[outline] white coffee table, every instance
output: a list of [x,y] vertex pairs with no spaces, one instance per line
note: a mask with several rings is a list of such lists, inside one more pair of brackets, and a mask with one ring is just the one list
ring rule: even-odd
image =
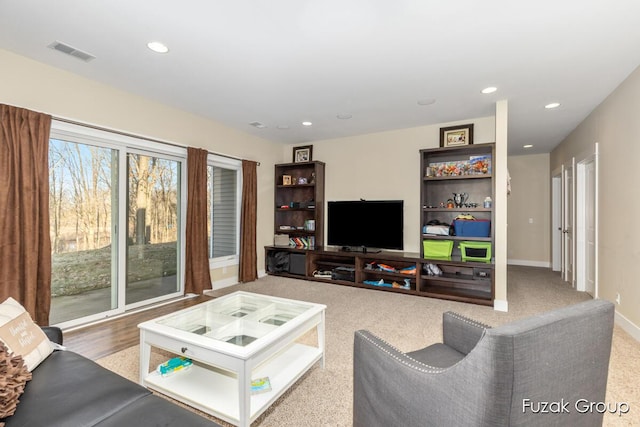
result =
[[[324,368],[325,336],[325,305],[311,303],[244,292],[237,292],[139,324],[140,331],[140,383],[184,403],[238,426],[247,427],[296,381],[317,362]],[[193,359],[193,366],[164,377],[155,371],[155,366],[150,370],[151,346]],[[252,395],[250,391],[251,380],[269,376],[272,391]],[[318,340],[311,345],[297,340],[315,327]]]

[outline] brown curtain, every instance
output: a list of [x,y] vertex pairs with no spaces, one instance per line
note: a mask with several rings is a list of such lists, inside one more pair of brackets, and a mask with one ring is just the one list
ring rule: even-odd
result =
[[210,275],[207,236],[207,157],[208,153],[206,150],[189,147],[187,161],[188,176],[187,185],[187,208],[185,254],[185,292],[200,294],[206,289],[211,289],[211,279]]
[[243,179],[241,217],[240,249],[239,268],[239,282],[249,282],[257,279],[256,231],[257,209],[257,162],[243,160],[242,165]]
[[51,116],[11,106],[0,104],[0,302],[11,296],[22,304],[38,324],[48,326],[51,296],[51,248],[49,224],[49,202],[48,151],[51,122]]

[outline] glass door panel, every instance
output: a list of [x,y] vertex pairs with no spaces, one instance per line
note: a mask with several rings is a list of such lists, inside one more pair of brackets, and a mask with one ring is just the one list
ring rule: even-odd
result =
[[139,303],[147,302],[180,292],[179,270],[180,248],[179,236],[180,204],[180,161],[130,152],[127,156],[127,185],[128,191],[127,222],[126,281],[125,298],[127,306]]
[[117,309],[117,240],[115,233],[117,223],[118,151],[111,149],[51,138],[49,150],[49,182],[50,232],[52,247],[52,271],[50,324],[60,324],[81,318],[88,318]]

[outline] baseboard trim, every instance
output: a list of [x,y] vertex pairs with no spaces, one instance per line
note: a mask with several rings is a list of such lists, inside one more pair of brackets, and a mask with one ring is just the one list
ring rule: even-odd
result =
[[508,301],[504,300],[494,300],[494,309],[495,311],[508,312]]
[[540,261],[522,260],[516,259],[508,259],[506,264],[510,265],[529,266],[534,267],[551,268],[551,264],[550,262]]
[[212,282],[212,290],[217,290],[225,288],[239,283],[237,275],[233,277],[227,278],[226,279],[218,280]]
[[615,311],[615,323],[620,326],[623,330],[633,337],[636,341],[640,342],[640,327],[636,325],[624,316],[617,311]]

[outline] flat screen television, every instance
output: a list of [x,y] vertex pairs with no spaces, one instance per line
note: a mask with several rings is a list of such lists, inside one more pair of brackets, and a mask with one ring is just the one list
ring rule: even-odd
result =
[[340,246],[348,250],[389,249],[401,250],[404,248],[403,241],[403,200],[389,200],[367,201],[362,200],[358,201],[328,201],[327,228],[328,245]]

